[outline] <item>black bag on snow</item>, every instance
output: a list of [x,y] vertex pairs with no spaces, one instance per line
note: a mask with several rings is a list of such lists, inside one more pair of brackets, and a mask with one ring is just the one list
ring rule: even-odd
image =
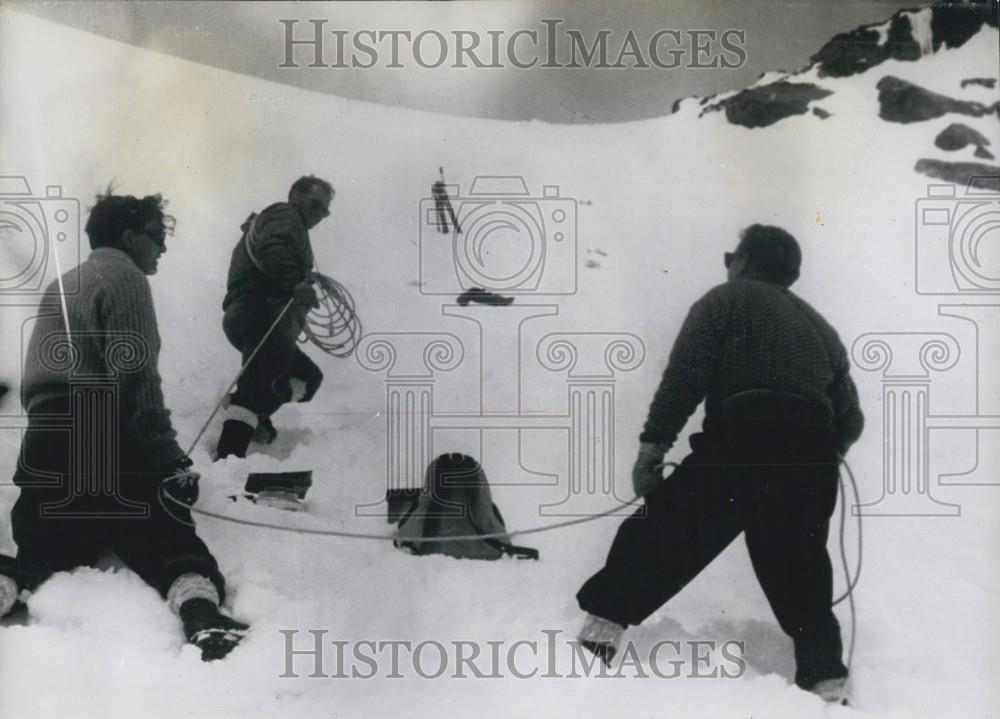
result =
[[[539,559],[538,550],[511,544],[502,516],[493,501],[485,472],[476,460],[466,455],[452,453],[439,456],[427,467],[424,490],[400,490],[387,492],[390,522],[400,522],[395,545],[419,555],[440,554],[461,558],[496,560],[506,555],[526,559]],[[498,535],[479,539],[460,539],[471,535]],[[430,537],[445,538],[435,541],[418,541]]]

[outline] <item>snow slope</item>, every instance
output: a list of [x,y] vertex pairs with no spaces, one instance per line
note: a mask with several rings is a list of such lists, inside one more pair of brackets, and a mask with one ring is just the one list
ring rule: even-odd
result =
[[[578,293],[564,297],[519,297],[516,304],[557,304],[557,314],[534,321],[528,341],[548,332],[632,332],[645,344],[645,362],[617,378],[616,484],[625,497],[638,427],[688,304],[724,278],[721,257],[750,222],[778,223],[799,238],[807,261],[796,289],[832,321],[848,345],[867,331],[950,331],[932,299],[913,294],[913,204],[926,193],[927,179],[912,171],[916,158],[942,156],[932,138],[955,117],[901,126],[879,121],[876,82],[889,73],[956,97],[995,103],[997,90],[958,87],[962,78],[996,74],[997,31],[987,28],[963,46],[910,62],[888,61],[865,73],[841,79],[799,76],[835,93],[817,102],[831,117],[797,116],[754,131],[728,124],[722,112],[699,116],[697,100],[685,101],[674,116],[624,125],[566,127],[454,118],[313,94],[149,53],[6,10],[0,12],[0,155],[3,174],[26,174],[34,189],[57,183],[84,205],[113,178],[124,193],[163,192],[179,222],[153,286],[164,342],[161,371],[182,444],[189,443],[239,364],[219,330],[226,266],[242,219],[275,199],[303,172],[327,177],[338,188],[332,216],[312,233],[319,267],[351,288],[369,332],[451,332],[467,351],[461,367],[441,381],[435,411],[471,412],[477,395],[510,396],[510,378],[479,354],[473,324],[442,315],[448,299],[419,292],[420,205],[440,167],[465,193],[476,175],[521,175],[536,197],[546,184],[579,204]],[[382,542],[282,533],[204,518],[198,524],[231,583],[231,611],[254,624],[251,639],[225,662],[206,666],[180,640],[176,621],[152,591],[127,571],[86,569],[53,578],[31,600],[32,626],[0,629],[0,713],[5,717],[54,716],[459,715],[806,717],[855,714],[882,717],[992,716],[996,709],[998,567],[990,550],[1000,539],[997,487],[941,487],[939,498],[962,505],[961,517],[873,518],[867,522],[853,673],[855,709],[830,709],[791,686],[790,644],[776,626],[738,541],[682,594],[631,635],[642,648],[661,640],[745,641],[749,670],[742,679],[542,678],[395,678],[310,678],[311,660],[296,659],[297,678],[285,678],[285,630],[297,630],[296,647],[306,647],[310,629],[328,631],[327,639],[496,642],[539,641],[539,657],[521,654],[527,667],[572,661],[564,641],[550,653],[541,630],[577,631],[575,590],[603,559],[618,520],[602,520],[524,539],[543,554],[540,563],[479,563],[407,556]],[[385,487],[385,380],[354,361],[338,361],[317,354],[327,381],[313,404],[283,409],[276,421],[287,440],[245,462],[208,463],[211,430],[192,455],[204,474],[202,508],[289,525],[387,534],[385,521],[355,516],[354,506],[378,500]],[[308,517],[226,504],[247,469],[317,469]],[[510,528],[543,524],[539,509],[565,493],[486,457],[484,461]],[[855,371],[870,426],[850,456],[865,502],[880,497],[882,465],[880,375]],[[4,307],[0,376],[18,381],[20,333],[31,307]],[[529,373],[525,413],[544,414],[566,397],[562,375]],[[966,381],[975,358],[966,355],[939,397],[940,411],[958,413],[976,402]],[[484,331],[513,353],[516,339],[499,314],[484,314]],[[952,467],[970,447],[966,437],[934,451],[935,466]],[[6,516],[17,490],[0,486],[0,550],[12,550]],[[18,432],[2,429],[0,476],[14,470]],[[996,117],[960,118],[1000,146]],[[528,439],[528,461],[545,466],[549,443]],[[479,447],[460,432],[445,449]],[[611,506],[605,496],[584,499],[593,510]],[[9,249],[0,261],[17,267],[19,249]],[[980,453],[997,452],[984,432]]]

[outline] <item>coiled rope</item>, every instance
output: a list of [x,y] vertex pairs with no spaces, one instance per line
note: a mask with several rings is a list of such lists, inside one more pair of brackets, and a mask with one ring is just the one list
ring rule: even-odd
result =
[[303,330],[306,340],[310,341],[328,355],[340,358],[350,357],[363,334],[362,324],[357,313],[354,299],[346,288],[331,277],[316,272],[313,274],[319,305],[307,314]]

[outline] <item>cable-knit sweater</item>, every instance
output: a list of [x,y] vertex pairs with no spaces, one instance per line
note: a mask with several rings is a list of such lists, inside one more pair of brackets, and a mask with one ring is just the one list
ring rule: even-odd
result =
[[72,354],[66,352],[66,327],[60,310],[59,287],[55,281],[47,288],[40,305],[39,314],[28,345],[21,392],[23,405],[29,414],[47,401],[70,398],[70,382],[85,384],[89,381],[114,378],[118,389],[122,447],[153,470],[167,467],[183,455],[164,403],[158,366],[160,339],[150,286],[147,278],[126,253],[114,248],[99,248],[92,251],[86,261],[63,276],[73,348]]
[[770,390],[809,398],[825,410],[832,423],[840,450],[845,451],[860,435],[864,424],[856,389],[850,376],[848,355],[835,330],[808,303],[780,285],[756,280],[739,279],[714,287],[692,306],[671,352],[669,362],[653,400],[640,440],[670,446],[700,402],[706,399],[706,426],[710,426],[726,400],[743,391]]

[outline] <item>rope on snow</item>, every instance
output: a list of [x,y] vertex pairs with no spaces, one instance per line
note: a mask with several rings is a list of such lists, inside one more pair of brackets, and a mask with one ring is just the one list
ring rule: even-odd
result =
[[[853,594],[860,577],[863,553],[861,513],[857,513],[858,539],[857,561],[853,577],[848,564],[845,540],[847,501],[844,476],[840,475],[840,485],[841,509],[839,527],[839,546],[846,584],[845,592],[833,601],[831,606],[836,606],[846,599],[848,601],[851,625],[846,665],[849,673],[851,667],[856,639],[856,607]],[[394,541],[397,537],[392,535],[294,527],[234,517],[190,506],[169,494],[163,487],[161,496],[195,514],[241,525],[295,533],[383,541]],[[601,513],[510,532],[458,536],[413,538],[406,541],[421,542],[472,541],[534,534],[586,523],[610,516],[640,500],[638,496]],[[842,458],[841,463],[846,471],[856,505],[861,505],[857,483],[849,464]],[[663,465],[677,467],[677,463],[669,462]]]

